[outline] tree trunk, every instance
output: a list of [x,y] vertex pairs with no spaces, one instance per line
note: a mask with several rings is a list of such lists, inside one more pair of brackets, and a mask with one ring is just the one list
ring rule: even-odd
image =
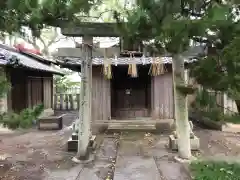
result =
[[176,124],[176,128],[178,140],[178,149],[179,155],[181,158],[188,159],[191,157],[190,136],[190,125],[188,119],[188,106],[187,95],[181,93],[176,87],[179,85],[183,85],[186,83],[184,69],[184,58],[180,55],[175,55],[173,58],[173,67],[172,65],[173,71],[173,78],[174,96],[175,120]]
[[78,147],[77,158],[82,159],[87,159],[88,152],[87,151],[89,143],[90,138],[91,120],[89,114],[90,108],[90,104],[89,102],[90,98],[90,94],[89,87],[90,89],[89,82],[90,84],[89,79],[90,78],[89,74],[89,70],[92,65],[91,47],[88,45],[92,38],[86,37],[83,38],[84,46],[84,52],[85,56],[82,61],[81,66],[81,88],[80,101],[81,99],[80,110],[79,118],[80,122],[79,125],[78,140],[79,138]]

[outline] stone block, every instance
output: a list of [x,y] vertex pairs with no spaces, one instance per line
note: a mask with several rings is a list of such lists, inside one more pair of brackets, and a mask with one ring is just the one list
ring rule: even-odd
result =
[[[175,131],[174,130],[172,135],[177,139],[177,132]],[[193,132],[190,132],[190,138],[193,139],[194,139],[194,135],[195,136]]]
[[72,133],[72,140],[78,140],[78,134],[76,133]]
[[78,140],[74,140],[71,138],[70,138],[67,143],[67,151],[70,152],[77,152],[78,146]]
[[[199,150],[200,146],[200,142],[198,137],[194,135],[193,134],[193,138],[190,138],[191,150]],[[170,135],[169,138],[169,148],[173,150],[178,150],[178,142],[177,138],[173,135]]]
[[43,117],[38,118],[37,125],[38,123],[38,129],[41,130],[61,130],[63,126],[63,115],[59,116],[55,116]]
[[[67,143],[67,148],[68,152],[77,152],[78,146],[78,135],[75,133],[73,133],[71,139],[70,137]],[[88,148],[88,152],[91,152],[95,150],[97,145],[96,140],[96,136],[92,136],[89,142]]]

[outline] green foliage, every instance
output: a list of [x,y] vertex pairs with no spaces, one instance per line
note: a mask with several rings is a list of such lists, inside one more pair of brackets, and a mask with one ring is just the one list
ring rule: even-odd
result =
[[54,85],[55,83],[57,93],[63,93],[70,88],[74,87],[75,86],[79,86],[80,88],[80,86],[79,82],[72,82],[65,76],[54,76]]
[[[215,22],[208,28],[213,32],[206,34],[204,42],[206,42],[209,48],[209,52],[208,56],[201,59],[191,67],[190,75],[196,79],[198,83],[203,85],[204,87],[209,88],[220,91],[225,92],[232,97],[237,100],[240,98],[239,94],[240,86],[240,74],[239,76],[240,68],[239,60],[240,56],[239,42],[240,38],[240,30],[239,17],[237,17],[239,14],[239,7],[234,4],[230,6],[228,4],[218,7],[216,4],[208,13],[208,17],[215,19]],[[200,42],[204,40],[202,39]]]
[[224,114],[223,112],[223,108],[217,105],[217,103],[216,96],[212,95],[204,89],[202,91],[198,91],[196,95],[196,99],[195,100],[191,105],[194,110],[201,112],[202,116],[207,117],[212,120],[215,121],[221,121],[233,123],[235,124],[239,124],[240,122],[240,115],[238,114]]
[[199,57],[200,60],[192,65],[190,75],[196,79],[198,83],[209,89],[230,93],[234,96],[239,96],[240,82],[240,65],[239,61],[240,45],[240,28],[239,17],[240,7],[236,1],[221,1],[184,0],[180,1],[176,0],[163,0],[159,1],[153,0],[138,0],[135,9],[128,12],[127,23],[122,23],[124,18],[121,19],[120,13],[115,12],[114,16],[118,24],[118,29],[124,38],[130,41],[136,40],[139,41],[147,41],[154,40],[152,46],[157,47],[158,53],[168,52],[172,54],[181,53],[189,47],[190,40],[204,44],[208,47],[213,47],[217,50],[213,53],[209,53],[207,57]]
[[222,110],[220,108],[214,107],[216,108],[212,108],[208,110],[202,111],[201,112],[203,116],[208,118],[213,121],[226,121],[225,118],[225,117]]
[[11,112],[11,113],[2,114],[0,120],[0,124],[3,124],[3,126],[8,127],[10,129],[16,129],[18,128],[20,123],[19,119],[19,115],[15,113]]
[[21,111],[17,119],[18,119],[19,123],[19,127],[24,129],[29,128],[32,126],[33,121],[35,117],[34,116],[34,110],[32,109],[26,109],[22,111]]
[[44,109],[43,105],[37,105],[32,109],[28,108],[23,110],[18,114],[13,112],[2,114],[0,117],[0,124],[2,124],[7,127],[11,129],[23,128],[24,129],[31,128],[33,124],[33,121],[42,113]]
[[190,164],[190,168],[192,176],[193,176],[193,180],[238,180],[240,176],[240,165],[236,163],[219,162],[214,162],[206,161],[204,162],[193,162]]
[[208,117],[210,119],[214,121],[221,121],[225,120],[224,116],[223,111],[217,104],[216,96],[212,95],[204,89],[202,90],[197,92],[196,96],[196,100],[192,103],[192,107],[196,110],[200,112],[204,117]]
[[44,110],[44,105],[42,104],[40,104],[36,106],[33,108],[33,114],[34,118],[37,118]]
[[215,96],[211,96],[207,90],[204,89],[200,91],[197,91],[196,96],[196,98],[192,105],[193,107],[201,110],[204,109],[208,108],[212,108],[216,107],[216,98]]
[[36,0],[4,0],[0,2],[1,9],[0,12],[1,19],[0,20],[0,30],[6,32],[11,33],[20,31],[22,26],[26,26],[30,27],[32,31],[34,36],[39,37],[41,29],[46,25],[52,25],[56,26],[59,25],[59,21],[66,21],[72,22],[80,20],[78,16],[79,13],[86,14],[88,13],[90,9],[99,0],[40,0],[42,1]]
[[229,93],[236,97],[236,96],[239,92],[240,86],[240,62],[239,64],[240,56],[240,51],[239,47],[240,43],[239,42],[240,38],[236,37],[232,42],[223,49],[221,51],[219,54],[209,55],[206,57],[202,59],[192,66],[191,72],[190,75],[194,77],[197,81],[205,87],[220,91]]
[[163,48],[169,52],[174,54],[181,53],[189,47],[189,40],[199,37],[205,37],[209,29],[213,29],[220,25],[223,22],[227,22],[230,15],[229,14],[232,5],[221,1],[184,0],[180,1],[176,0],[163,0],[159,1],[153,0],[137,0],[137,4],[134,9],[129,11],[127,17],[127,23],[122,23],[125,18],[121,18],[121,14],[117,12],[114,13],[114,17],[118,23],[118,29],[124,38],[124,39],[145,41],[154,40],[155,44],[157,44],[160,50]]

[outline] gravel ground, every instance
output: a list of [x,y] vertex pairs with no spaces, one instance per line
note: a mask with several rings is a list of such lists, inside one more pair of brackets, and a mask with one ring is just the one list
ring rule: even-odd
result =
[[[0,180],[40,180],[44,179],[44,174],[58,170],[67,170],[77,165],[70,160],[75,154],[66,152],[66,143],[71,133],[71,129],[66,128],[60,131],[44,131],[30,130],[23,132],[17,132],[9,134],[0,135]],[[170,167],[177,166],[176,164],[169,165],[169,173],[167,172],[166,168],[172,160],[172,157],[177,154],[167,150],[165,146],[168,141],[167,135],[156,135],[145,133],[124,133],[120,135],[119,142],[119,146],[117,151],[118,157],[132,157],[136,158],[140,157],[152,159],[155,161],[160,172],[167,176],[173,175]],[[198,155],[204,158],[216,158],[223,157],[229,159],[240,159],[240,134],[227,133],[199,128],[195,128],[194,131],[196,135],[200,138],[201,149]],[[116,150],[109,145],[112,144],[112,140],[106,139],[102,144],[100,150],[96,156],[98,160],[94,166],[95,170],[92,172],[90,167],[84,171],[89,170],[89,175],[96,171],[103,177],[105,174],[110,172],[110,171],[102,167],[104,166],[103,162],[107,161],[108,157],[115,157]],[[66,126],[70,125],[77,116],[76,113],[65,115],[64,122]],[[111,176],[114,177],[114,172],[111,172]],[[165,163],[166,167],[161,165]]]
[[[71,112],[64,117],[63,122],[64,126],[63,130],[57,131],[40,131],[33,129],[22,132],[21,131],[17,131],[13,133],[4,134],[0,134],[0,180],[41,180],[43,174],[51,169],[61,169],[68,168],[73,166],[71,159],[74,154],[66,152],[66,143],[71,133],[71,129],[67,128],[76,118],[76,112]],[[62,112],[56,112],[59,114]]]

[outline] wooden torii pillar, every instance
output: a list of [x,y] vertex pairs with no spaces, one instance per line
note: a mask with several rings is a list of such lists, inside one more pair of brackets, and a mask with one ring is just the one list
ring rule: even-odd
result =
[[78,147],[77,158],[80,159],[88,159],[88,146],[92,135],[91,130],[91,113],[92,106],[91,108],[92,94],[92,51],[93,37],[89,36],[83,36],[83,52],[84,56],[81,62],[81,82],[80,103],[79,115],[78,136]]
[[88,159],[89,152],[88,151],[88,144],[89,146],[91,135],[92,137],[91,127],[92,115],[91,117],[92,103],[92,53],[93,37],[119,37],[115,30],[116,23],[86,23],[88,22],[79,24],[74,27],[66,25],[60,29],[63,35],[68,36],[83,37],[83,55],[81,63],[81,83],[80,106],[79,112],[78,139],[78,146],[77,159],[84,160]]

